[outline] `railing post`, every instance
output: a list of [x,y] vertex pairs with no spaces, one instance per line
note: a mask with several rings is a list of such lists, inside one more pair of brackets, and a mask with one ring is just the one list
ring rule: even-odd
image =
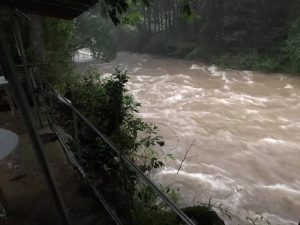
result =
[[75,111],[72,110],[73,120],[74,129],[74,133],[75,137],[74,136],[76,146],[76,150],[78,158],[77,160],[78,160],[80,164],[81,161],[81,157],[79,155],[79,150],[80,152],[79,145],[79,139],[78,124],[78,119],[76,114]]

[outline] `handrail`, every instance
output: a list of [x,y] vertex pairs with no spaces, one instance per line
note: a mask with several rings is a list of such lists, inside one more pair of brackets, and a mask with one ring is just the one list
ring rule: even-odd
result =
[[127,157],[120,152],[123,152],[119,150],[112,141],[90,122],[85,116],[81,114],[79,110],[72,105],[71,101],[59,93],[49,82],[45,81],[42,82],[45,84],[55,93],[57,100],[64,104],[68,107],[89,126],[92,130],[108,144],[126,164],[129,168],[130,168],[140,177],[142,181],[148,185],[179,217],[187,224],[190,225],[196,225],[188,216],[169,199],[164,192],[161,191],[139,168]]
[[56,127],[54,126],[52,121],[50,121],[51,126],[50,127],[55,133],[61,145],[64,149],[66,153],[68,156],[68,158],[78,170],[81,175],[87,182],[94,192],[94,193],[103,206],[110,216],[113,221],[114,221],[116,225],[122,225],[122,223],[116,214],[116,213],[110,206],[104,197],[96,188],[92,181],[91,181],[86,173],[73,154],[63,140]]
[[[46,117],[50,128],[56,135],[60,144],[64,150],[65,155],[68,162],[72,163],[74,167],[78,170],[81,175],[86,182],[93,191],[98,201],[100,202],[116,225],[121,225],[123,224],[115,211],[115,210],[112,209],[110,205],[105,198],[97,189],[95,185],[84,170],[83,168],[77,160],[73,153],[70,149],[68,145],[62,137],[51,117],[48,113],[46,113]],[[50,91],[56,92],[56,91],[49,83],[45,82],[44,83],[48,85],[48,88],[52,90]],[[43,94],[42,96],[42,100],[45,105],[46,99],[44,95]],[[40,84],[42,83],[40,79],[39,80]]]

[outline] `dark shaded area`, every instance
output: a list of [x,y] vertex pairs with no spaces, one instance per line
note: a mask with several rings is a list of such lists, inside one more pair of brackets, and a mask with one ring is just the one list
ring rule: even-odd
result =
[[42,142],[45,144],[55,142],[57,139],[57,137],[55,133],[44,133],[40,135],[41,137]]
[[0,90],[0,112],[9,111],[10,109],[10,107],[9,102],[8,102],[6,93],[2,90]]
[[191,219],[195,221],[200,225],[204,224],[207,225],[225,225],[224,221],[217,215],[217,213],[211,210],[207,207],[201,206],[197,206],[193,207],[188,207],[183,209],[183,210]]
[[74,1],[54,0],[47,1],[37,0],[16,0],[14,1],[0,0],[0,4],[2,4],[14,8],[16,8],[26,13],[30,13],[38,15],[53,17],[65,19],[73,19],[93,5],[96,4],[97,0],[78,0]]

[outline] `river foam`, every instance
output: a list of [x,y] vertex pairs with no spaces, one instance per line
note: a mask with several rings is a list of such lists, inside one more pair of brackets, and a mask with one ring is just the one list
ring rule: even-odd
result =
[[[299,222],[300,202],[300,182],[300,121],[299,117],[300,103],[300,78],[295,76],[268,74],[249,71],[223,70],[214,65],[208,66],[199,63],[182,60],[154,57],[147,55],[120,53],[114,62],[103,64],[98,64],[98,68],[105,73],[112,73],[114,67],[122,63],[122,68],[127,68],[130,76],[128,89],[142,105],[140,114],[145,120],[157,123],[161,133],[165,138],[165,146],[161,148],[160,155],[173,154],[176,160],[166,160],[166,169],[153,171],[152,178],[158,183],[180,188],[183,198],[183,204],[192,205],[196,202],[207,202],[211,198],[222,204],[240,218],[245,219],[249,213],[258,213],[269,219],[273,225],[294,225]],[[177,170],[183,158],[188,145],[194,143],[182,168],[177,175]],[[242,224],[235,221],[227,221],[227,224]]]

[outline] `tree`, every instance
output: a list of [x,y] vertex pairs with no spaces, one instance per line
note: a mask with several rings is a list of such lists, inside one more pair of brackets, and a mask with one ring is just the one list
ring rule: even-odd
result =
[[104,61],[109,61],[113,59],[116,55],[116,51],[115,44],[113,40],[112,34],[114,27],[113,23],[109,20],[103,17],[101,13],[101,8],[99,4],[94,7],[77,18],[75,24],[75,31],[76,33],[74,42],[72,46],[72,51],[84,48],[88,48],[91,52],[93,57],[98,59],[102,59]]

